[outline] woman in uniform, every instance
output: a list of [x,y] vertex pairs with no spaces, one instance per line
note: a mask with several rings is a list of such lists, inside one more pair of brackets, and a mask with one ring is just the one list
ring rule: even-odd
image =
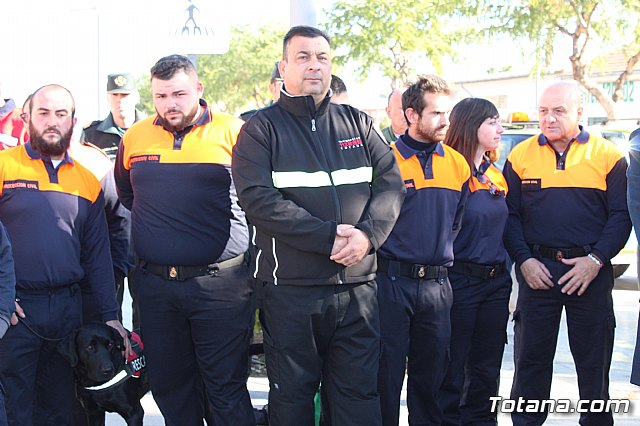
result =
[[500,123],[497,109],[489,100],[475,98],[468,98],[461,101],[453,109],[450,116],[450,125],[444,143],[454,148],[465,157],[472,171],[469,188],[470,193],[466,203],[461,229],[454,243],[454,264],[449,270],[449,277],[453,291],[454,299],[451,314],[452,333],[450,351],[450,363],[446,377],[441,389],[440,401],[445,425],[496,425],[496,413],[491,411],[490,397],[498,394],[499,376],[506,337],[511,285],[507,253],[502,240],[508,214],[505,198],[507,191],[507,186],[501,172],[493,163],[497,158],[501,135],[504,130]]

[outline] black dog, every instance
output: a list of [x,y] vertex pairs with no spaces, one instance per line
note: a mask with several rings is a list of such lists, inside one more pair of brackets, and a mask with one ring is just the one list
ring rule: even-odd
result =
[[[126,420],[128,426],[142,426],[144,413],[140,400],[149,390],[149,383],[145,370],[140,368],[144,366],[144,358],[139,358],[126,365],[121,353],[124,349],[124,340],[114,328],[102,323],[86,324],[75,330],[58,345],[58,351],[67,359],[74,370],[76,381],[76,394],[87,415],[89,426],[103,426],[105,422],[105,412],[116,412]],[[115,384],[108,383],[117,376],[128,378]],[[129,377],[135,371],[139,371],[139,377]]]

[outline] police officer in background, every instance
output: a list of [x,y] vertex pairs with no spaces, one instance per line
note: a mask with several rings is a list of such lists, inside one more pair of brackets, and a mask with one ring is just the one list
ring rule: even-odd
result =
[[[81,138],[83,142],[88,142],[102,149],[110,158],[114,159],[119,142],[127,129],[136,122],[142,119],[144,115],[136,109],[139,97],[134,78],[130,73],[116,73],[108,75],[107,82],[107,98],[110,108],[110,114],[103,120],[96,120],[84,129],[84,134]],[[114,256],[114,267],[117,291],[116,295],[118,303],[122,305],[124,294],[124,286],[125,277],[129,277],[127,283],[132,302],[133,329],[140,328],[139,315],[135,291],[135,284],[131,274],[134,257],[132,245],[129,240],[127,257],[125,262],[119,262],[121,256]],[[130,240],[130,228],[127,228],[124,238]],[[120,232],[113,229],[110,221],[110,232]],[[131,215],[128,211],[124,209],[123,215]],[[126,217],[127,225],[130,226],[130,218]]]
[[115,167],[116,186],[122,203],[132,211],[132,238],[139,261],[134,274],[152,394],[169,426],[202,424],[205,395],[216,425],[246,426],[256,424],[246,385],[247,362],[253,313],[250,301],[250,288],[244,254],[248,246],[248,232],[244,214],[238,205],[235,188],[231,175],[231,151],[243,121],[226,114],[213,112],[201,97],[204,89],[193,64],[184,56],[172,55],[161,59],[151,68],[151,89],[157,114],[135,124],[126,132],[119,147]]
[[[625,244],[630,233],[631,225],[626,200],[626,159],[615,144],[585,131],[579,124],[582,113],[580,90],[574,82],[563,81],[552,84],[543,91],[538,107],[541,134],[527,139],[515,147],[505,162],[504,173],[509,189],[507,196],[509,215],[505,236],[505,243],[511,257],[516,263],[516,274],[519,284],[519,294],[514,318],[515,326],[515,370],[511,399],[549,400],[554,358],[562,312],[566,311],[569,341],[577,373],[580,398],[584,400],[609,400],[609,371],[613,349],[615,321],[612,296],[614,280],[611,260]],[[548,413],[544,412],[513,412],[513,425],[543,425]],[[580,424],[606,426],[614,424],[611,412],[580,413]]]
[[117,149],[119,143],[126,130],[136,122],[143,118],[142,113],[136,110],[136,106],[140,99],[133,76],[128,73],[108,74],[107,91],[107,98],[110,108],[110,113],[105,119],[93,121],[90,125],[85,128],[85,132],[86,140],[104,150],[113,158]]

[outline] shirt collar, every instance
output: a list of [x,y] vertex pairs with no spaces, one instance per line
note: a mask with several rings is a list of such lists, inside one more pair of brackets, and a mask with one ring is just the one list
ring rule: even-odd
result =
[[[405,160],[413,156],[418,154],[422,150],[413,149],[415,148],[410,147],[405,143],[404,138],[410,137],[406,131],[405,134],[401,135],[396,142],[395,145],[400,153]],[[434,152],[440,156],[444,157],[445,153],[443,146],[440,142],[436,142],[436,146]]]
[[[199,105],[205,107],[203,112],[195,123],[191,125],[187,126],[187,128],[192,128],[192,127],[205,125],[211,121],[211,115],[209,110],[208,105],[204,99],[199,99]],[[156,114],[156,118],[154,120],[154,124],[160,126],[164,128],[163,121],[160,115]]]
[[[589,133],[585,130],[584,130],[582,125],[579,125],[580,133],[572,140],[576,140],[580,143],[584,143],[588,142],[589,138]],[[543,146],[549,142],[545,135],[541,133],[538,137],[538,142],[540,146]]]
[[[46,160],[50,160],[50,157],[44,156],[37,152],[32,146],[30,141],[24,144],[27,153],[29,157],[33,160],[40,160],[38,159]],[[68,151],[64,153],[64,158],[60,164],[68,163],[72,165],[75,164],[73,160],[69,155]]]
[[486,172],[490,167],[492,163],[486,155],[483,155],[482,161],[480,165],[477,169],[474,166],[474,176],[484,175]]

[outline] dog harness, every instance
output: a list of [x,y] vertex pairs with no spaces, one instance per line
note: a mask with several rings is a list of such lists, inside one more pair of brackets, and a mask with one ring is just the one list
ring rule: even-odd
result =
[[145,357],[143,353],[144,346],[139,335],[135,332],[131,332],[130,343],[131,343],[132,353],[128,358],[122,369],[111,379],[103,384],[83,388],[92,391],[99,391],[109,389],[122,383],[132,377],[136,379],[140,378],[141,371],[146,365]]

